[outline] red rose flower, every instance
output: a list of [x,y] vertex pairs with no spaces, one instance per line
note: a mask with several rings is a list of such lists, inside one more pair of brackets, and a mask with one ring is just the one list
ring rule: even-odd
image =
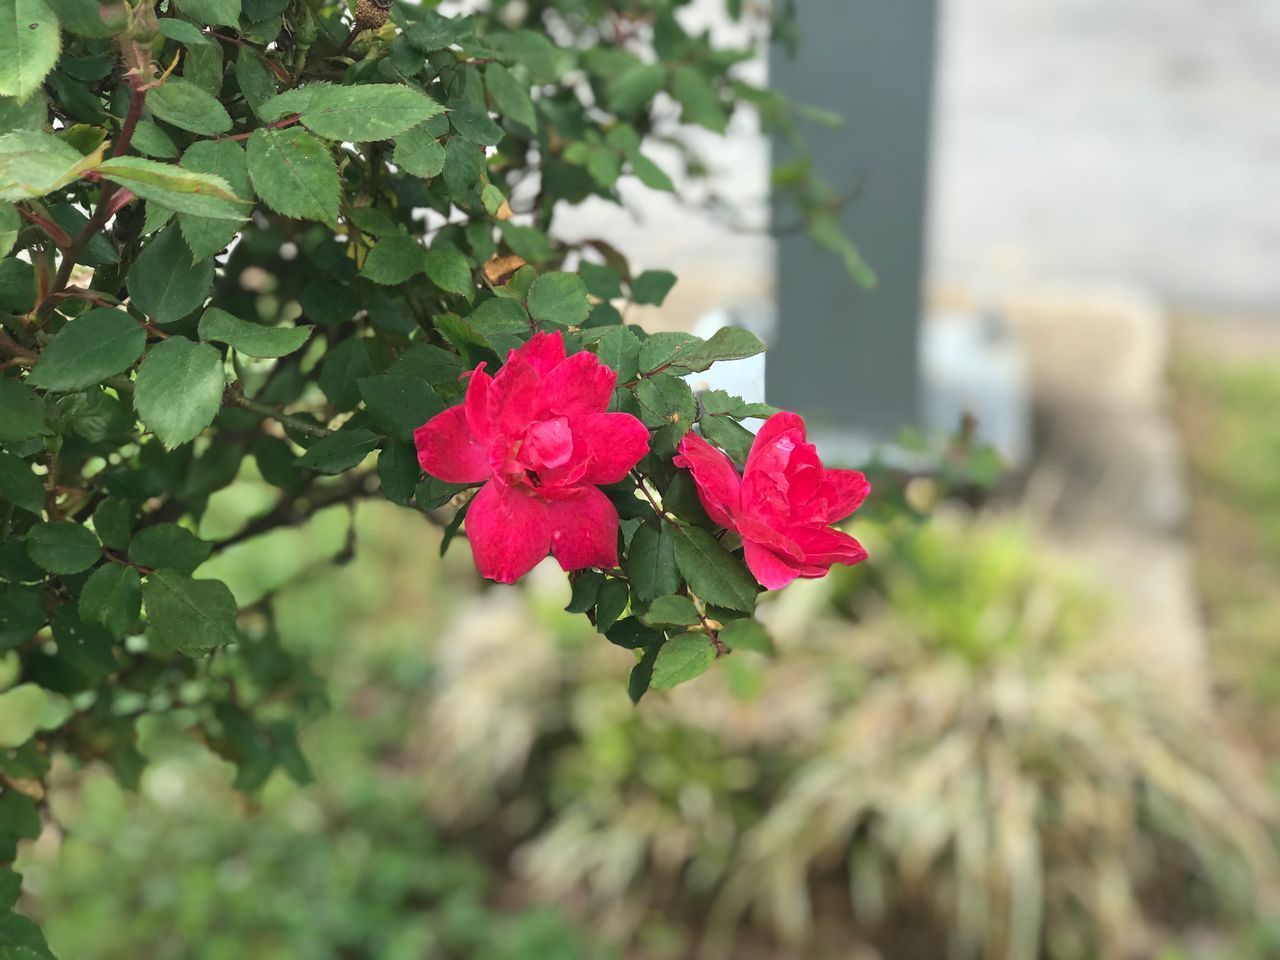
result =
[[866,559],[866,550],[852,537],[829,526],[854,512],[870,491],[870,485],[861,471],[824,469],[813,445],[806,442],[804,419],[793,413],[781,411],[768,419],[754,441],[741,478],[729,457],[692,432],[682,439],[674,464],[691,470],[701,502],[715,524],[737,531],[742,536],[746,563],[758,581],[767,589],[779,589],[798,577],[814,578],[824,576],[833,563],[852,565]]
[[418,458],[423,471],[449,483],[485,483],[470,503],[465,523],[478,571],[487,578],[510,584],[551,553],[565,570],[617,566],[618,515],[613,505],[595,485],[621,481],[648,450],[649,430],[631,414],[606,413],[617,375],[588,351],[566,358],[562,335],[539,333],[508,357],[507,363],[491,378],[481,364],[471,373],[465,402],[440,413],[414,432]]

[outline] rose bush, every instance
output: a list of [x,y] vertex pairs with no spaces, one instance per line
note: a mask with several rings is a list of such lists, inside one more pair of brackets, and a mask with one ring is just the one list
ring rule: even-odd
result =
[[[685,25],[686,0],[497,0],[475,15],[445,16],[428,5],[360,3],[355,14],[331,0],[0,0],[0,652],[0,865],[41,830],[53,758],[107,763],[123,783],[136,787],[145,765],[137,724],[163,712],[237,767],[236,786],[253,792],[277,769],[303,782],[313,775],[297,744],[296,724],[324,706],[323,685],[278,637],[271,584],[238,596],[212,573],[246,544],[378,495],[441,522],[443,551],[465,521],[481,573],[511,582],[549,552],[572,572],[574,609],[635,658],[630,696],[693,678],[727,648],[768,644],[753,615],[759,590],[735,538],[802,576],[853,554],[822,529],[849,497],[846,482],[817,514],[800,509],[799,492],[771,514],[746,488],[731,536],[705,512],[690,474],[673,463],[690,430],[743,463],[753,437],[739,422],[775,412],[714,390],[695,397],[684,375],[763,349],[751,334],[729,328],[706,340],[623,323],[630,306],[660,307],[676,278],[662,269],[638,269],[607,242],[557,237],[556,210],[594,198],[620,203],[622,182],[668,193],[715,177],[683,129],[724,133],[735,110],[755,110],[771,129],[794,136],[791,107],[736,71],[758,47],[723,48]],[[835,213],[838,202],[798,152],[778,172],[775,193],[798,208],[797,223],[859,276],[865,272]],[[38,931],[11,910],[20,880],[0,867],[0,943],[48,956]],[[727,0],[728,16],[753,23],[760,38],[786,24]],[[803,486],[803,462],[758,473]],[[355,546],[352,531],[340,547],[307,562],[345,561]]]

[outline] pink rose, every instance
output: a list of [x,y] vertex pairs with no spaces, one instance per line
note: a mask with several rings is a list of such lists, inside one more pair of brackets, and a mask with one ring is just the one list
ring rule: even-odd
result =
[[852,565],[866,559],[866,551],[854,538],[829,526],[853,513],[871,490],[865,475],[859,471],[824,469],[813,445],[806,442],[804,419],[793,413],[781,411],[768,419],[754,441],[741,478],[729,457],[692,432],[682,439],[674,464],[691,470],[702,505],[716,524],[738,532],[742,536],[746,563],[758,581],[768,589],[779,589],[798,577],[815,578],[825,575],[833,563]]
[[441,412],[414,432],[419,462],[425,472],[450,483],[485,483],[470,504],[465,526],[478,570],[484,577],[507,583],[516,581],[550,553],[566,571],[590,567],[617,567],[617,510],[596,485],[621,481],[648,450],[649,431],[631,414],[606,413],[617,375],[588,351],[567,358],[561,333],[539,333],[510,355],[495,377],[488,376],[482,363],[471,373],[465,402]]

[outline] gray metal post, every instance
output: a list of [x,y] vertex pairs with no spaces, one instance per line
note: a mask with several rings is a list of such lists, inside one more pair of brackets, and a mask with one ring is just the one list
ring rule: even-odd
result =
[[799,49],[794,59],[779,51],[771,62],[772,84],[795,102],[833,110],[845,117],[842,129],[808,129],[816,166],[839,192],[861,183],[864,190],[844,211],[844,223],[880,279],[876,289],[860,290],[833,256],[819,250],[803,235],[781,236],[778,249],[778,324],[767,367],[768,401],[808,415],[816,432],[875,441],[892,439],[903,425],[919,423],[918,333],[921,316],[927,174],[935,39],[936,0],[798,0]]

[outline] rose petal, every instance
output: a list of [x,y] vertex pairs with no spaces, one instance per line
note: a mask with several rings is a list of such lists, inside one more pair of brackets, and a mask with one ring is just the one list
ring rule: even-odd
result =
[[842,520],[857,510],[871,491],[871,486],[864,473],[860,471],[835,469],[826,469],[824,478],[829,487],[825,492],[827,507],[826,522],[833,523]]
[[413,432],[420,467],[428,474],[449,483],[473,483],[487,479],[491,472],[487,446],[476,441],[469,429],[467,417],[463,405],[456,405],[438,414]]
[[744,543],[744,557],[750,571],[761,585],[770,590],[780,589],[802,575],[797,566],[777,554],[768,547],[747,539]]
[[481,363],[470,375],[465,398],[465,406],[468,425],[473,435],[479,440],[488,441],[492,435],[492,424],[489,418],[488,395],[493,378],[484,371],[486,363]]
[[562,334],[558,330],[550,333],[538,332],[517,350],[510,352],[508,362],[513,354],[530,364],[540,375],[546,375],[565,359],[565,347]]
[[536,369],[517,352],[513,350],[508,361],[493,379],[487,391],[487,405],[488,419],[497,433],[506,437],[518,437],[534,419],[538,407],[542,380]]
[[711,519],[720,526],[736,530],[736,519],[741,511],[741,480],[731,460],[698,435],[690,432],[682,438],[674,464],[692,472],[699,498]]
[[513,583],[535,566],[549,553],[551,542],[551,530],[546,503],[540,498],[492,479],[482,488],[471,502],[465,521],[466,534],[471,544],[475,565],[483,577],[505,583]]
[[581,495],[573,498],[548,502],[547,506],[551,529],[551,551],[565,571],[569,571],[591,567],[611,568],[617,566],[617,544],[619,521],[616,509],[606,496],[595,486],[581,487]]
[[615,483],[624,479],[630,469],[647,454],[649,443],[649,431],[640,420],[630,414],[620,413],[597,413],[576,419],[572,424],[576,443],[587,450],[588,461],[586,470],[581,479],[585,482],[595,484]]
[[529,428],[520,450],[520,460],[533,470],[542,471],[562,466],[570,460],[574,453],[574,438],[567,419],[563,417],[539,421]]
[[550,415],[579,416],[604,412],[608,408],[617,376],[613,370],[601,363],[594,354],[584,351],[569,357],[545,375],[540,396],[544,411]]
[[[792,446],[805,442],[806,437],[804,420],[797,414],[789,411],[780,411],[767,419],[757,434],[745,464],[744,475],[748,474],[756,468],[764,456],[777,463],[777,469],[782,469],[786,464],[787,456],[778,461],[777,442],[788,435]],[[785,451],[789,454],[791,447]]]
[[787,537],[795,542],[804,552],[803,564],[823,567],[828,567],[834,563],[849,565],[857,564],[867,558],[867,552],[855,538],[837,529],[824,527],[801,527],[786,531]]

